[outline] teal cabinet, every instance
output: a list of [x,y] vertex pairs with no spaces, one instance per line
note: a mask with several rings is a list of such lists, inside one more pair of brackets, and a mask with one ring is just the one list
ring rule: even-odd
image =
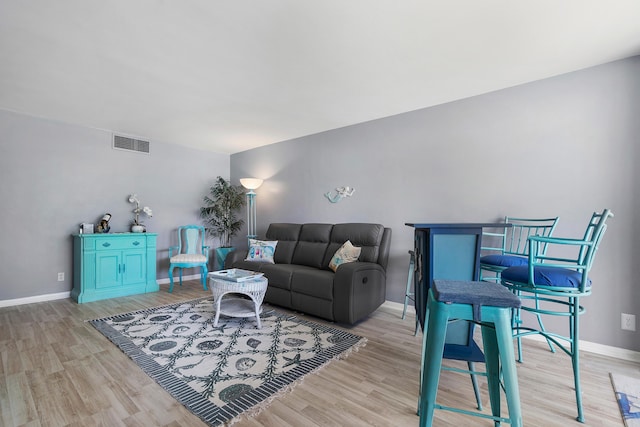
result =
[[82,303],[116,297],[158,291],[159,287],[156,280],[156,233],[115,233],[113,234],[80,234],[74,235],[74,264],[73,287],[71,295],[78,303]]

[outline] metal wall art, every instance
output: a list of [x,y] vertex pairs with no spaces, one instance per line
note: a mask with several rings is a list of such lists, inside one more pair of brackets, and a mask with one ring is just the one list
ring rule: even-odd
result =
[[332,203],[336,203],[346,197],[351,197],[355,191],[355,188],[346,186],[344,187],[337,187],[334,194],[330,191],[325,193],[325,197]]

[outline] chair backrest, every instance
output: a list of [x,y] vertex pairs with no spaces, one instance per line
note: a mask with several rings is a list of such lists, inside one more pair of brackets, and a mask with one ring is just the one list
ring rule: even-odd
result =
[[[499,252],[504,255],[510,255],[527,256],[529,250],[528,237],[535,236],[551,237],[559,220],[559,217],[549,218],[518,218],[506,216],[505,223],[512,225],[499,231],[483,231],[483,242],[482,251],[488,251]],[[543,253],[547,248],[542,248]]]
[[591,246],[582,246],[578,258],[578,263],[585,266],[584,279],[583,284],[587,278],[588,271],[590,270],[596,253],[607,228],[606,222],[609,217],[613,217],[613,213],[608,209],[604,209],[602,213],[594,212],[585,231],[584,240],[591,242]]
[[[587,292],[590,285],[588,277],[597,250],[607,228],[606,222],[609,217],[613,217],[613,213],[608,209],[604,209],[601,213],[597,212],[593,213],[586,229],[583,239],[543,238],[537,238],[530,241],[530,250],[532,254],[538,254],[528,261],[533,267],[539,266],[567,268],[575,270],[581,273],[581,280],[580,285],[577,289],[582,293]],[[556,243],[577,247],[577,253],[572,256],[550,255],[542,255],[541,245]],[[532,271],[530,268],[530,279],[531,283],[535,283],[532,276]]]
[[202,248],[204,245],[205,230],[203,226],[195,225],[186,225],[178,227],[178,253],[183,254],[202,254]]

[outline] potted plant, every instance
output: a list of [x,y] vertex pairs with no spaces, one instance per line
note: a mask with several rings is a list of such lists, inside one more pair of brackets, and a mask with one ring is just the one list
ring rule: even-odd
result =
[[245,204],[245,196],[244,191],[241,186],[234,186],[230,184],[228,180],[218,176],[213,186],[210,187],[209,194],[204,197],[205,206],[201,207],[200,214],[203,220],[207,234],[212,237],[219,237],[220,247],[216,248],[216,254],[219,266],[223,268],[225,259],[228,253],[235,249],[231,245],[231,238],[236,235],[245,222],[237,217],[238,212]]
[[135,203],[136,207],[133,211],[135,215],[134,220],[131,226],[131,232],[146,232],[146,226],[140,222],[139,219],[140,214],[142,213],[146,214],[150,219],[153,215],[150,207],[146,206],[142,208],[140,206],[140,202],[136,194],[131,194],[128,199],[129,203]]

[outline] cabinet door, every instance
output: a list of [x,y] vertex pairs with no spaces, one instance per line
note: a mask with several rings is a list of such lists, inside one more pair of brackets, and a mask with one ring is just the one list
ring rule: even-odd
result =
[[121,256],[122,252],[120,251],[102,251],[96,254],[96,289],[118,286],[121,286],[121,276],[120,276],[122,260]]
[[124,286],[135,284],[144,283],[146,280],[146,253],[144,250],[128,251],[124,251],[122,255],[123,262],[122,273],[122,282]]

